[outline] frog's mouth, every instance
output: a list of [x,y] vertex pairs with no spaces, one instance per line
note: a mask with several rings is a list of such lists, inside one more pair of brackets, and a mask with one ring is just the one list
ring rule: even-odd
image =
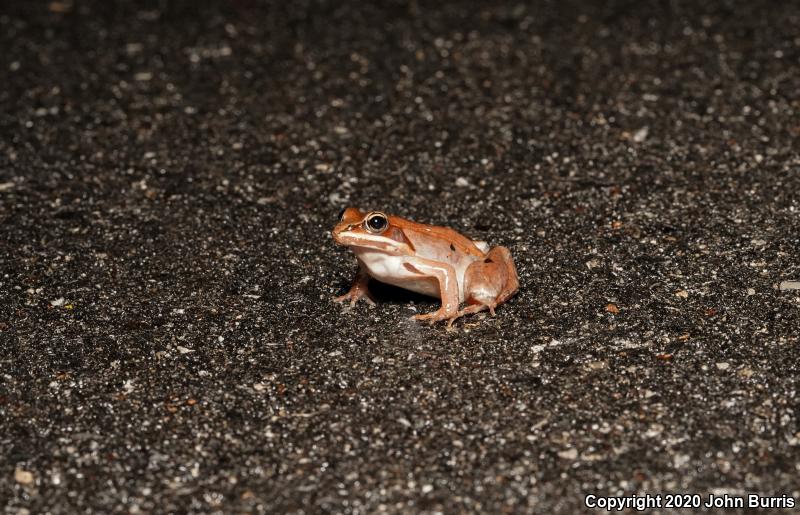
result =
[[347,246],[380,251],[393,254],[404,255],[410,253],[410,248],[405,244],[386,237],[381,235],[350,231],[342,231],[334,234],[334,240],[339,244]]

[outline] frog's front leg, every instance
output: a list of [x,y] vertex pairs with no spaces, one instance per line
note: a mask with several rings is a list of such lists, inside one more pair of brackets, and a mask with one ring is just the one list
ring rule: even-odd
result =
[[448,328],[458,316],[458,309],[460,302],[457,274],[453,266],[446,263],[420,258],[409,258],[404,264],[405,268],[414,273],[419,274],[421,279],[432,277],[438,281],[440,293],[441,306],[437,311],[425,314],[414,315],[411,319],[420,320],[430,320],[431,324],[437,321],[448,320]]
[[336,302],[350,301],[351,306],[355,305],[358,300],[364,298],[368,304],[373,305],[375,304],[374,300],[368,288],[370,277],[362,262],[359,259],[359,269],[349,291],[343,295],[332,299]]

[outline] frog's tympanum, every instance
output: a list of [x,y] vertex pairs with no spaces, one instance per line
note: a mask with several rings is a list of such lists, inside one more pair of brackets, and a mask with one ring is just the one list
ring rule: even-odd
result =
[[362,298],[373,304],[367,285],[370,277],[385,283],[441,299],[441,308],[431,313],[414,315],[414,319],[433,322],[447,320],[449,326],[459,317],[488,309],[494,316],[494,309],[514,295],[518,289],[517,273],[509,249],[499,246],[490,249],[485,242],[472,240],[449,228],[418,223],[377,211],[363,212],[355,208],[348,208],[342,211],[339,222],[332,231],[335,242],[350,248],[358,259],[359,269],[352,286],[346,294],[333,300],[340,302],[349,300],[352,305]]

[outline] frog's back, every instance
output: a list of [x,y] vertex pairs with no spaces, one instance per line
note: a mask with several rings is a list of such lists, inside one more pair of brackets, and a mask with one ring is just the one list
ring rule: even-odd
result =
[[390,217],[391,224],[402,228],[405,237],[414,248],[416,255],[436,260],[449,261],[448,256],[453,257],[460,254],[477,259],[484,257],[485,253],[473,240],[448,227],[424,224],[397,217]]

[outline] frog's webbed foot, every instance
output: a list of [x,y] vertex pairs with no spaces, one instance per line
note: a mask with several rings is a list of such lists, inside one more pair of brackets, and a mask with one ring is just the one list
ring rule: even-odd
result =
[[458,312],[458,317],[477,313],[488,309],[493,317],[495,314],[495,305],[489,304],[478,303],[476,304],[472,304],[466,307]]
[[412,320],[428,320],[430,325],[432,325],[437,322],[447,320],[447,328],[451,327],[454,321],[461,316],[458,312],[447,311],[443,309],[440,309],[434,312],[423,314],[418,314],[411,317]]

